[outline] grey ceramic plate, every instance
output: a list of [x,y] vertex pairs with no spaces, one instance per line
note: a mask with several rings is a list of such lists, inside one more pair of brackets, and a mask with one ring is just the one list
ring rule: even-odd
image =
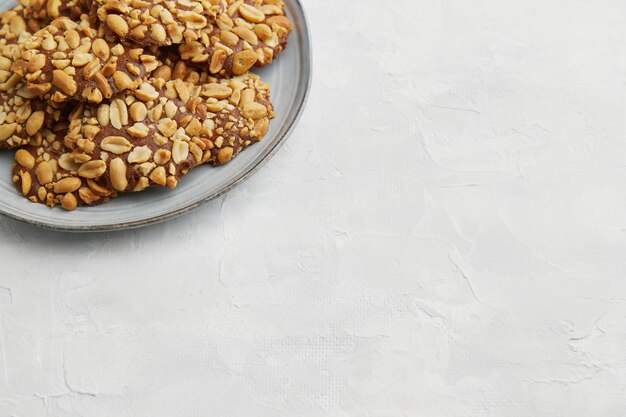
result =
[[[270,66],[256,72],[271,85],[272,100],[276,110],[276,118],[272,120],[269,132],[262,142],[251,147],[236,157],[231,163],[219,168],[200,166],[184,177],[175,190],[156,189],[134,194],[125,194],[102,206],[79,208],[72,212],[67,212],[59,207],[52,209],[40,204],[32,203],[18,194],[11,180],[11,168],[14,152],[10,151],[0,152],[0,213],[19,220],[50,229],[68,231],[102,231],[135,228],[166,220],[183,214],[222,195],[256,172],[280,147],[293,130],[305,104],[311,80],[311,56],[309,35],[304,12],[298,0],[285,0],[288,15],[294,23],[294,30],[290,37],[289,46]],[[0,9],[5,10],[14,6],[14,0],[0,0]]]

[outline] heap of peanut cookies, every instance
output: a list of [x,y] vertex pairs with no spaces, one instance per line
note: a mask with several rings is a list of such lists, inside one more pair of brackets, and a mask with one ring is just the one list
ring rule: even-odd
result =
[[274,115],[267,84],[248,70],[269,64],[285,48],[292,25],[286,16],[283,0],[32,0],[0,14],[0,149],[16,149],[13,180],[19,192],[33,202],[74,210],[77,206],[102,204],[124,192],[138,192],[153,186],[174,188],[190,169],[205,163],[217,166],[226,163],[247,147],[262,140]]

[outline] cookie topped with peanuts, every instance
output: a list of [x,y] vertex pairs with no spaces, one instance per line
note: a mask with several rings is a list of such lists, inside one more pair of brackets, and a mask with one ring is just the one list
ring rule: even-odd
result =
[[196,31],[212,26],[217,18],[226,8],[225,0],[118,0],[114,1],[106,0],[95,0],[93,10],[98,19],[111,31],[123,39],[131,41],[141,45],[155,45],[160,46],[185,43],[188,38]]
[[136,89],[141,83],[158,65],[155,55],[141,47],[125,45],[113,37],[105,37],[102,28],[94,29],[85,14],[78,23],[66,17],[61,17],[52,21],[50,25],[34,34],[23,43],[21,57],[13,65],[13,70],[27,81],[27,88],[41,98],[55,102],[65,102],[71,100],[86,101],[98,103],[105,99],[109,99],[117,92]]
[[[164,65],[155,72],[157,76],[143,83],[138,89],[119,94],[110,103],[84,104],[76,108],[71,116],[69,130],[62,141],[65,152],[50,153],[46,163],[54,167],[60,166],[65,170],[59,179],[67,183],[69,177],[75,178],[76,189],[69,191],[63,186],[60,193],[55,181],[45,182],[33,180],[39,168],[30,162],[41,152],[37,147],[30,148],[31,159],[22,150],[16,160],[16,171],[14,179],[19,190],[35,200],[49,205],[55,201],[67,208],[72,205],[62,203],[68,192],[78,192],[75,197],[78,204],[102,203],[88,192],[87,202],[80,194],[78,184],[84,185],[85,181],[92,180],[104,189],[116,192],[138,192],[155,185],[175,188],[180,178],[192,168],[203,163],[218,165],[226,163],[248,146],[261,140],[268,130],[269,118],[273,116],[273,108],[269,100],[269,88],[258,76],[248,73],[243,76],[230,79],[218,79],[189,70],[182,63],[174,68]],[[28,182],[29,178],[35,186],[43,186],[47,191],[34,190]]]
[[223,76],[240,75],[247,71],[254,66],[259,67],[272,63],[273,59],[282,52],[287,45],[289,35],[293,28],[292,24],[285,15],[283,0],[228,0],[227,11],[219,16],[216,25],[197,31],[195,39],[191,38],[186,42],[178,47],[181,58],[193,64],[200,65],[209,70],[213,74]]
[[106,0],[95,0],[96,15],[108,28],[122,38],[143,45],[178,45],[181,57],[191,63],[202,66],[221,76],[241,75],[253,66],[263,66],[269,64],[286,47],[289,34],[293,28],[292,24],[285,15],[283,0],[180,0],[163,2],[154,0],[122,0],[113,2]]

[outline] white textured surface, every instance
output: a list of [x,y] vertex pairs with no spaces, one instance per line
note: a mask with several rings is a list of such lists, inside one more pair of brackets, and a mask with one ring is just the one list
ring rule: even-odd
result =
[[0,417],[238,417],[349,416],[398,417],[623,416],[626,408],[626,117],[626,4],[621,0],[415,0],[373,1],[305,0],[314,39],[315,77],[308,108],[294,136],[264,169],[228,196],[185,217],[146,229],[112,234],[66,235],[38,230],[6,219],[0,220]]

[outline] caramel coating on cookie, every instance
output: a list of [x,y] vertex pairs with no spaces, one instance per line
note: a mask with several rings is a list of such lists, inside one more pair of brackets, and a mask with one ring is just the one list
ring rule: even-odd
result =
[[86,15],[77,23],[65,17],[57,18],[47,27],[36,33],[24,43],[22,56],[13,66],[14,71],[25,78],[29,90],[40,97],[53,102],[64,102],[72,99],[97,103],[109,98],[121,91],[136,89],[142,82],[158,65],[156,57],[143,48],[126,46],[113,38],[102,38],[103,34],[91,26]]

